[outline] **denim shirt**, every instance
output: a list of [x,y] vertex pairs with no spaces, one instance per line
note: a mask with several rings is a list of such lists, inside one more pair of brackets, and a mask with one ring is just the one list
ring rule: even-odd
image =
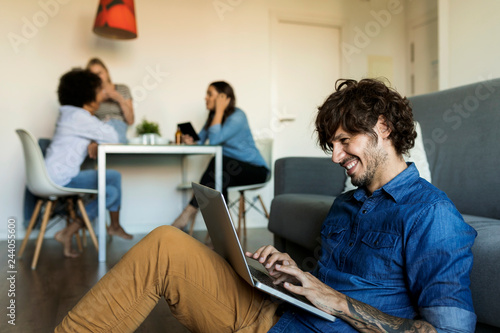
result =
[[[441,191],[420,177],[414,164],[410,163],[404,171],[370,196],[363,188],[344,193],[335,200],[323,224],[321,233],[322,247],[320,259],[313,274],[329,286],[352,298],[370,305],[387,314],[401,318],[422,319],[430,323],[440,332],[474,332],[476,320],[472,304],[470,285],[470,275],[473,259],[471,249],[477,232],[466,223],[449,198]],[[329,322],[290,306],[270,332],[357,332],[354,328],[341,319]]]

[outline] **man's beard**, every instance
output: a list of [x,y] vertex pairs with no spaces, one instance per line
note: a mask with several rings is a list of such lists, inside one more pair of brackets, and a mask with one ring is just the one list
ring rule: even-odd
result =
[[375,174],[380,166],[388,159],[387,154],[383,149],[377,147],[374,141],[373,144],[369,146],[364,149],[364,154],[366,157],[366,169],[364,173],[358,176],[351,177],[351,181],[354,186],[359,187],[366,187],[372,183]]

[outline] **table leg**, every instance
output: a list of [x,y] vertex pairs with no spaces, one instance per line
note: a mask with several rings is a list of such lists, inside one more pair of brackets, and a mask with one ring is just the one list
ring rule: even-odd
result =
[[98,149],[98,219],[99,245],[98,258],[99,262],[106,262],[106,233],[107,235],[106,226],[106,208],[105,204],[106,194],[106,153],[104,148],[100,147]]
[[186,167],[187,163],[186,160],[187,156],[182,154],[181,159],[181,171],[182,177],[181,175],[182,181],[181,179],[182,189],[182,207],[186,207],[187,203],[188,205],[188,200],[187,191],[184,186],[187,184],[187,176]]
[[217,151],[215,155],[215,189],[218,191],[222,192],[222,147],[218,147]]

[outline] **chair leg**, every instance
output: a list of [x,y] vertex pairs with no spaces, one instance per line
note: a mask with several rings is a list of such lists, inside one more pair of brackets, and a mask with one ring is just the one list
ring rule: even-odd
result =
[[258,198],[261,204],[265,215],[268,220],[269,218],[269,214],[260,195],[258,195]]
[[241,191],[240,193],[239,204],[238,223],[237,233],[239,238],[241,238],[241,231],[242,225],[244,222],[244,213],[245,205],[244,192]]
[[22,243],[18,257],[21,258],[23,254],[33,228],[35,224],[39,214],[43,201],[44,200],[40,199],[37,202],[30,220],[29,225]]
[[78,230],[75,234],[76,241],[78,250],[80,252],[84,251],[83,250],[82,241]]
[[93,243],[94,243],[96,249],[98,252],[98,244],[97,239],[92,226],[89,219],[84,206],[83,202],[81,198],[77,199],[78,208],[79,208],[86,227],[87,227],[88,230]]
[[34,256],[32,262],[31,268],[34,270],[36,269],[37,263],[39,257],[44,236],[53,205],[53,201],[49,200],[47,204],[44,216],[42,221],[41,228],[40,232],[39,233],[37,242]]

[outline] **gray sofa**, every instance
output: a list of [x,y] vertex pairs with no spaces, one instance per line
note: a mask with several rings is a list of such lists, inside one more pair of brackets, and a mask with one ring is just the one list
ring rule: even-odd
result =
[[[410,98],[415,118],[421,125],[423,140],[433,184],[447,193],[465,219],[478,233],[473,249],[474,259],[471,288],[478,321],[476,332],[500,332],[500,79],[488,81]],[[335,198],[344,190],[345,175],[343,169],[331,162],[330,158],[288,157],[277,160],[275,164],[275,195],[271,205],[269,227],[274,234],[275,247],[289,253],[303,269],[309,270],[313,268],[317,260],[320,247],[320,230],[322,222]]]

